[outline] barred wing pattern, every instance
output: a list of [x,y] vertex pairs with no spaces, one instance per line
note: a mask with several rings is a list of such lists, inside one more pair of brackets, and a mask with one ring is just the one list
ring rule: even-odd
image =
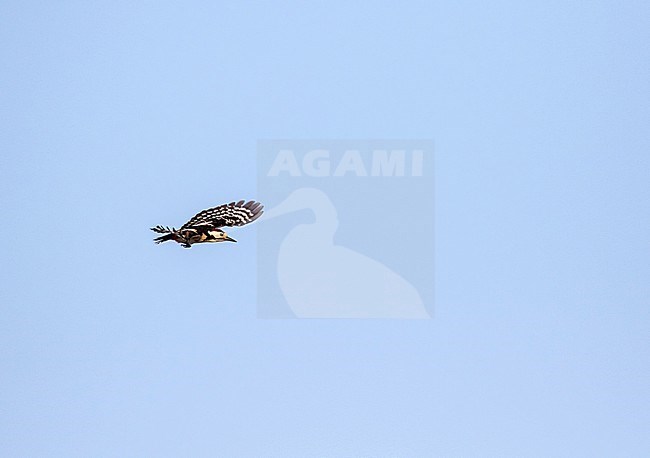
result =
[[242,226],[252,222],[259,218],[263,212],[263,204],[253,201],[246,202],[242,200],[238,202],[233,202],[208,209],[202,211],[197,214],[181,227],[181,229],[186,229],[194,226],[207,225],[218,228],[226,226]]

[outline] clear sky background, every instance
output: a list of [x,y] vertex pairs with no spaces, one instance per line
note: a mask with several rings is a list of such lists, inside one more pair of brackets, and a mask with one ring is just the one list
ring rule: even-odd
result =
[[[542,2],[2,2],[0,6],[0,238],[0,456],[50,456],[393,457],[650,456],[650,133],[650,7],[645,1]],[[151,224],[179,224],[198,210],[223,201],[256,197],[256,141],[260,138],[433,138],[436,143],[436,315],[431,321],[256,320],[256,232],[261,225],[237,231],[238,244],[184,250],[175,246],[153,246]],[[426,236],[413,227],[399,226],[405,236]]]

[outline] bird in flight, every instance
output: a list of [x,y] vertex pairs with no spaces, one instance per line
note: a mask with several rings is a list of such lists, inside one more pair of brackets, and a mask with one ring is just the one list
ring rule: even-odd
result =
[[163,235],[154,239],[156,244],[172,240],[180,244],[185,248],[190,248],[192,244],[222,242],[226,241],[237,242],[223,231],[221,227],[230,227],[241,226],[251,223],[260,217],[263,212],[263,206],[260,202],[242,200],[238,202],[233,202],[204,210],[200,212],[193,217],[179,229],[158,225],[150,229],[155,232]]

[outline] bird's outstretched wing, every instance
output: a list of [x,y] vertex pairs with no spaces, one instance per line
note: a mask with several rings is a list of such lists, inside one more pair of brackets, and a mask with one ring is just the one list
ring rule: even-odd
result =
[[259,218],[262,214],[263,206],[261,203],[253,201],[246,202],[242,200],[238,202],[233,202],[208,209],[202,211],[197,214],[181,227],[181,229],[186,229],[190,227],[201,225],[209,225],[216,228],[227,226],[242,226],[252,222]]

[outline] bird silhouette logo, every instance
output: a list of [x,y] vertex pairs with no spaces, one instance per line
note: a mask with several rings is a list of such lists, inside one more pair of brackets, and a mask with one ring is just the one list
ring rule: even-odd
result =
[[266,213],[263,221],[308,208],[316,217],[312,223],[295,225],[284,237],[279,248],[277,263],[277,276],[280,289],[293,313],[300,318],[400,318],[425,319],[430,317],[416,288],[405,279],[385,264],[352,249],[333,243],[339,222],[336,208],[326,193],[318,189],[305,187],[293,191],[286,199]]

